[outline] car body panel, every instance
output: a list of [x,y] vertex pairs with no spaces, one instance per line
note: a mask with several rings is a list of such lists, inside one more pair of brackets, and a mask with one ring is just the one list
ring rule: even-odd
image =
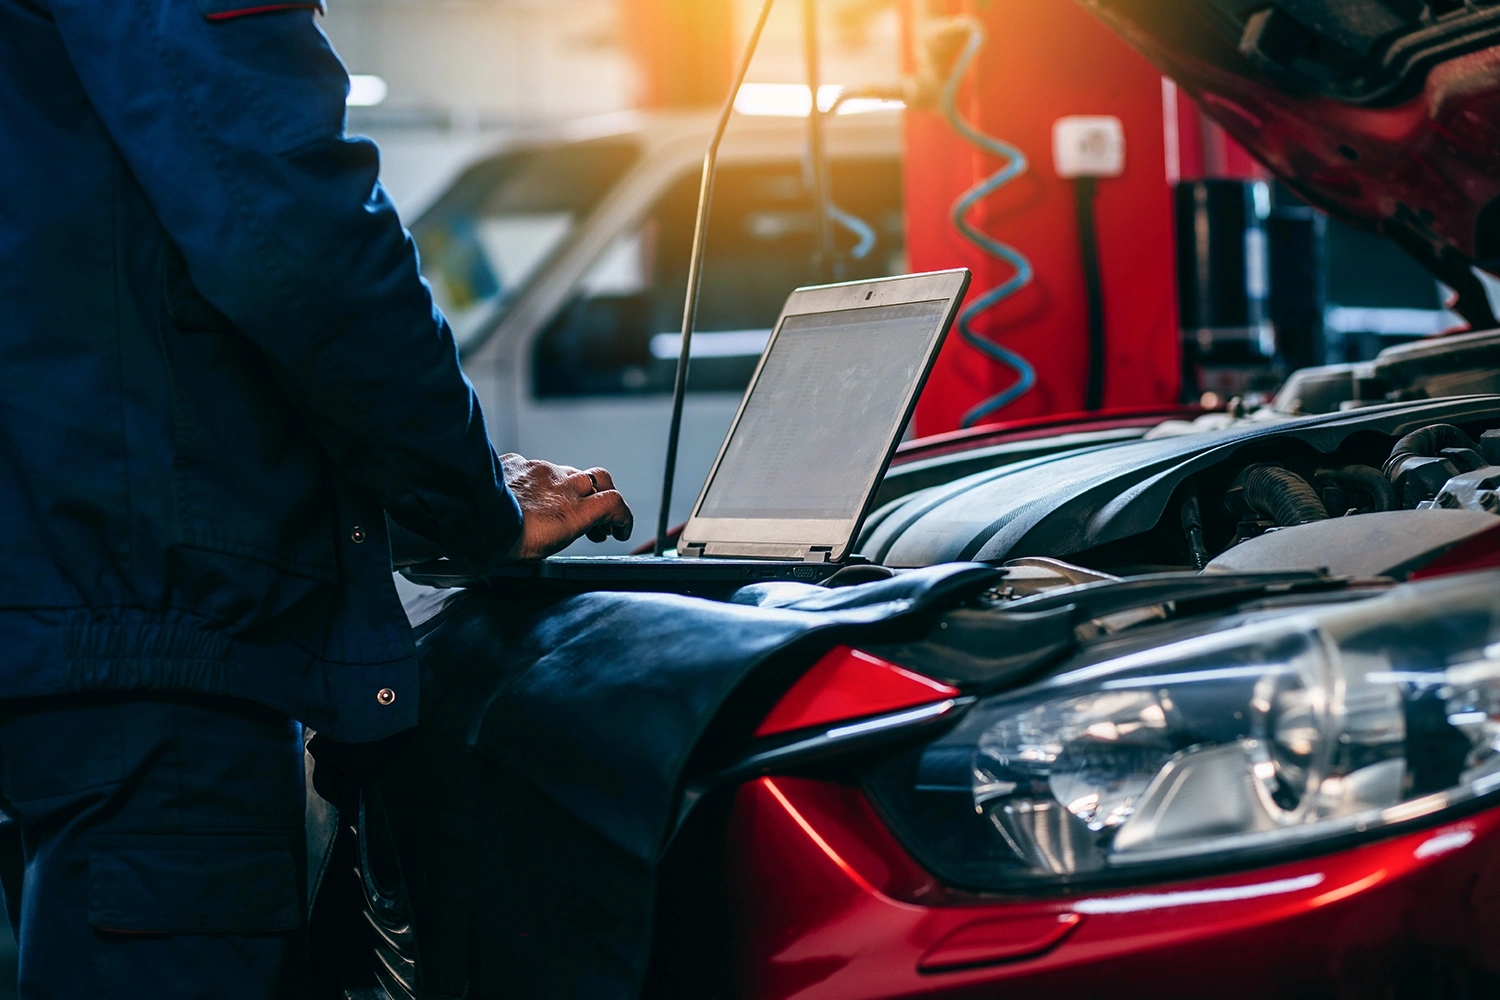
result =
[[[1336,995],[1451,995],[1468,985],[1500,983],[1500,812],[1494,809],[1340,852],[1236,874],[1109,891],[1010,899],[969,896],[941,887],[905,854],[857,788],[786,776],[746,784],[736,794],[723,873],[736,907],[731,917],[732,980],[745,1000],[1029,996],[1079,990],[1083,995],[1229,997]],[[993,948],[987,957],[981,942],[970,967],[927,973],[919,968],[925,954],[956,932],[993,923]],[[1016,937],[1043,942],[1034,953],[1006,954]],[[1039,930],[1070,920],[1068,931],[1050,938]]]
[[[1318,572],[1199,576],[1182,568],[1119,580],[1092,563],[1054,565],[1057,593],[1006,594],[1022,577],[970,566],[981,578],[907,632],[837,639],[893,665],[951,684],[960,696],[887,715],[856,699],[812,726],[756,737],[755,732],[810,665],[774,652],[763,674],[716,710],[699,744],[668,749],[687,770],[665,776],[683,794],[659,882],[630,882],[628,904],[657,915],[653,972],[645,996],[861,999],[1056,995],[1059,991],[1151,996],[1366,996],[1474,996],[1500,989],[1500,817],[1491,788],[1395,816],[1389,833],[1352,827],[1327,837],[1175,860],[1170,868],[1037,879],[1002,895],[952,867],[880,785],[885,767],[945,734],[948,720],[1066,671],[1071,676],[1254,622],[1293,618],[1389,593],[1391,580],[1352,583]],[[1012,515],[1057,545],[1106,508],[1091,538],[1153,526],[1182,482],[1207,473],[1222,487],[1233,469],[1269,455],[1296,464],[1352,446],[1378,467],[1396,435],[1443,421],[1486,430],[1500,426],[1500,395],[1393,403],[1310,417],[1241,418],[1226,429],[1097,445],[998,468],[983,500],[993,521]],[[662,597],[659,624],[612,619],[608,642],[621,646],[586,682],[582,661],[547,653],[541,674],[562,671],[568,682],[540,683],[555,711],[540,743],[508,718],[492,730],[527,746],[514,760],[554,801],[571,794],[570,816],[608,815],[604,800],[646,789],[621,771],[621,758],[584,748],[604,730],[588,722],[572,735],[567,720],[612,717],[614,726],[639,729],[651,711],[608,712],[599,697],[616,670],[659,684],[697,657],[735,646],[732,629],[699,643],[680,629],[694,609]],[[526,630],[539,627],[576,657],[597,658],[588,620],[568,622],[602,594],[554,602],[512,633],[503,594],[453,604],[505,611],[454,627],[466,640],[458,666],[480,678],[516,669],[516,645],[538,655]],[[804,615],[834,606],[900,609],[889,588],[955,570],[944,565],[850,591],[776,584],[735,600],[780,615]],[[913,461],[956,462],[1007,442],[1004,427],[908,444]],[[575,899],[616,892],[608,864],[580,845],[566,860]],[[562,924],[568,947],[606,949],[621,922]],[[1457,567],[1493,565],[1495,531],[1480,530],[1480,560],[1461,546],[1445,557]],[[1065,439],[1076,426],[1104,432],[1139,429],[1095,415],[1049,428]],[[1468,578],[1479,606],[1493,606],[1494,572]],[[657,692],[677,719],[685,690],[679,679]],[[630,750],[673,742],[658,725]],[[583,794],[559,768],[605,784]],[[1441,521],[1446,513],[1405,509],[1403,516]],[[528,874],[528,892],[555,876]],[[947,705],[945,715],[914,717],[934,705]],[[551,954],[539,930],[529,946]],[[514,822],[549,822],[523,813]]]
[[1036,457],[1093,445],[1137,440],[1167,419],[1192,420],[1205,412],[1196,406],[1122,408],[1104,413],[1068,414],[1010,421],[913,439],[900,445],[874,499],[876,509],[920,489],[951,482],[961,476]]

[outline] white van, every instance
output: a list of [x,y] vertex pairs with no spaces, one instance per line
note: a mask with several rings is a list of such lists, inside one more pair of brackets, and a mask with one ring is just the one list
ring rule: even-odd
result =
[[[478,388],[496,448],[585,467],[606,466],[637,514],[636,545],[654,531],[702,156],[716,116],[683,112],[616,115],[514,136],[502,148],[466,169],[412,226],[436,299],[453,324],[467,373]],[[786,295],[813,280],[812,211],[804,177],[805,119],[735,116],[723,146],[708,236],[705,272],[683,428],[672,523],[685,520]],[[827,127],[843,276],[852,279],[905,272],[898,112],[833,117]]]

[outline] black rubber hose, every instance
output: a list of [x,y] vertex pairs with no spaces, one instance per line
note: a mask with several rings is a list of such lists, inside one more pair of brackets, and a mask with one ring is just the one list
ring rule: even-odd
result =
[[1095,215],[1096,180],[1092,177],[1078,177],[1075,182],[1076,217],[1086,295],[1088,342],[1088,373],[1084,408],[1089,411],[1097,411],[1103,408],[1107,365],[1104,307]]
[[1383,468],[1384,475],[1389,478],[1398,471],[1398,467],[1403,460],[1413,457],[1437,457],[1443,448],[1458,448],[1477,449],[1475,442],[1459,428],[1450,424],[1432,424],[1407,434],[1397,442]]
[[1289,526],[1328,519],[1328,513],[1317,493],[1307,481],[1293,472],[1277,465],[1262,464],[1249,466],[1239,476],[1245,504],[1254,510],[1265,515],[1279,526]]
[[1187,541],[1194,570],[1204,570],[1209,560],[1204,539],[1200,502],[1195,492],[1185,500],[1181,509],[1181,519],[1185,537]]
[[1320,471],[1317,479],[1326,480],[1333,485],[1346,490],[1363,492],[1372,498],[1375,512],[1393,511],[1399,507],[1395,490],[1390,480],[1377,469],[1366,465],[1349,465],[1338,469]]

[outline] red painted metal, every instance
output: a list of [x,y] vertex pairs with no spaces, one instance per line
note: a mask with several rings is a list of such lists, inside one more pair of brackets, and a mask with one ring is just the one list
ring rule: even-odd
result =
[[939,972],[1035,957],[1060,944],[1084,919],[1084,915],[1074,912],[1058,914],[1027,914],[981,919],[962,926],[931,947],[918,959],[917,966],[920,972]]
[[935,434],[905,442],[899,446],[892,465],[1003,443],[1051,437],[1061,434],[1133,428],[1152,427],[1169,419],[1192,420],[1208,411],[1198,406],[1174,406],[1150,405],[1117,408],[1104,413],[1070,413],[1032,417]]
[[635,106],[654,108],[709,107],[722,102],[731,83],[736,56],[733,9],[731,3],[696,0],[616,0],[621,31],[636,68]]
[[960,694],[958,689],[905,669],[862,651],[839,645],[821,658],[780,700],[754,733],[760,737],[933,703]]
[[[1019,0],[907,0],[913,35],[920,35],[934,14],[970,13],[984,21],[990,38],[960,99],[960,109],[985,131],[1018,145],[1030,157],[1031,171],[976,207],[974,222],[1027,255],[1036,268],[1036,281],[976,321],[978,332],[1020,352],[1037,367],[1038,385],[991,419],[1007,420],[1083,410],[1087,375],[1087,323],[1084,278],[1072,182],[1057,178],[1051,161],[1052,127],[1059,117],[1083,114],[1115,115],[1123,121],[1126,145],[1125,176],[1099,181],[1096,206],[1107,340],[1105,408],[1170,403],[1178,397],[1179,372],[1173,215],[1167,161],[1161,74],[1074,3]],[[913,110],[907,114],[907,147],[922,154],[907,158],[905,187],[909,252],[913,271],[966,265],[976,271],[971,298],[1011,278],[1011,269],[966,243],[952,227],[948,211],[961,192],[1002,165],[962,142],[935,110]],[[915,426],[922,435],[955,429],[964,411],[1010,385],[1013,374],[954,335],[945,346],[918,407]]]
[[1128,14],[1117,4],[1092,4],[1091,9],[1115,31],[1179,83],[1235,139],[1314,204],[1374,228],[1400,211],[1417,220],[1436,239],[1471,257],[1484,257],[1479,214],[1500,195],[1500,85],[1500,47],[1485,49],[1440,63],[1428,74],[1420,94],[1387,107],[1359,107],[1331,99],[1279,90],[1264,77],[1238,76],[1204,59],[1186,39],[1209,36],[1209,29],[1181,22],[1151,23],[1163,8],[1137,3]]
[[[1004,996],[1214,997],[1315,996],[1407,996],[1458,969],[1500,975],[1500,808],[1322,856],[1250,871],[1132,888],[1005,897],[971,895],[941,886],[904,851],[857,788],[780,776],[741,786],[728,827],[724,875],[729,981],[738,1000],[876,1000],[901,997],[974,998]],[[1052,944],[1006,954],[1003,923],[985,930],[997,950],[945,971],[922,971],[923,957],[990,921],[1013,922],[1016,940],[1035,943],[1037,927],[1055,928],[1078,917]]]
[[1232,138],[1217,121],[1206,115],[1195,100],[1178,89],[1174,83],[1168,82],[1164,91],[1168,150],[1167,165],[1169,180],[1194,180],[1213,178],[1247,180],[1268,180],[1271,175],[1246,149]]
[[1415,580],[1500,567],[1500,524],[1464,539],[1447,552],[1410,574],[1409,578]]

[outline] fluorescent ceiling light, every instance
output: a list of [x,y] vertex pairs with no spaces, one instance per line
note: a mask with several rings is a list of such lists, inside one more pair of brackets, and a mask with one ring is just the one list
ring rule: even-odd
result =
[[[806,117],[811,111],[810,88],[803,84],[744,83],[736,97],[735,110],[743,115],[782,117]],[[857,114],[905,107],[901,102],[864,98],[853,98],[839,107],[838,114]],[[818,92],[818,106],[823,113],[829,111],[845,88],[841,85],[820,85]]]
[[837,113],[841,116],[861,114],[889,110],[903,110],[906,106],[903,101],[874,98],[851,98],[840,106]]
[[386,81],[380,75],[354,74],[349,77],[350,83],[346,103],[350,106],[375,106],[380,104],[387,98],[388,88]]

